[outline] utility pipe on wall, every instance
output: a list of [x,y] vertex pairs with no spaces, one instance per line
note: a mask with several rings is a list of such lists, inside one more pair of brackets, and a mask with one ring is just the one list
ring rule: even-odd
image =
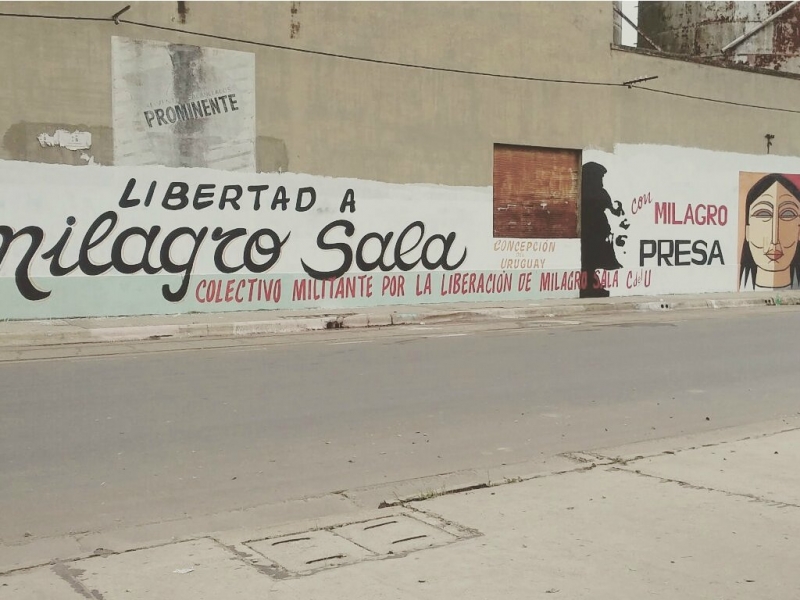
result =
[[767,25],[779,17],[798,4],[800,0],[793,0],[793,1],[763,21],[750,31],[745,33],[722,48],[722,52],[724,53],[738,45],[762,29]]

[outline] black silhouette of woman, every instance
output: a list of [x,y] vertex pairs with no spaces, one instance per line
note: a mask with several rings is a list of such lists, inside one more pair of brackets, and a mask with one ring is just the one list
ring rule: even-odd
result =
[[614,248],[611,228],[605,211],[609,210],[615,217],[625,214],[620,203],[612,204],[612,199],[603,186],[603,177],[607,171],[605,167],[595,162],[590,162],[583,165],[581,191],[581,270],[586,273],[586,288],[581,290],[580,297],[606,297],[610,295],[609,291],[599,286],[595,279],[595,271],[599,269],[606,270],[615,270],[622,267],[617,260]]

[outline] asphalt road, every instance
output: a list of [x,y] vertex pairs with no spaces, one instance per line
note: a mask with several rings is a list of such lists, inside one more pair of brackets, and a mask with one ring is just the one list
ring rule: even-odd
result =
[[0,357],[0,540],[7,544],[70,533],[161,522],[469,468],[486,468],[558,454],[774,419],[799,414],[797,332],[800,328],[800,311],[794,307],[599,317],[578,321],[525,322],[325,332],[265,339],[103,345],[31,352],[28,361]]

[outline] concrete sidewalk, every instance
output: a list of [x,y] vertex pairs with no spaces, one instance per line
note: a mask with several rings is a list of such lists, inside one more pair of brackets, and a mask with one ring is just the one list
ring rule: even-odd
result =
[[99,342],[134,341],[153,339],[231,338],[243,336],[258,336],[330,329],[513,319],[545,318],[621,312],[712,309],[775,306],[800,304],[800,292],[765,293],[619,297],[614,298],[526,301],[502,303],[460,303],[375,307],[361,309],[239,312],[161,316],[61,319],[29,321],[7,321],[0,323],[0,347],[39,346]]
[[[800,595],[800,429],[797,416],[763,426],[713,432],[561,457],[552,470],[454,494],[433,491],[382,509],[366,506],[357,515],[325,517],[268,528],[231,530],[144,548],[112,548],[0,576],[1,600],[153,599],[158,598],[205,600],[252,598],[332,600],[450,598],[469,600],[552,598],[638,600],[642,598],[796,600]],[[355,501],[389,491],[391,485],[382,490],[344,492]]]

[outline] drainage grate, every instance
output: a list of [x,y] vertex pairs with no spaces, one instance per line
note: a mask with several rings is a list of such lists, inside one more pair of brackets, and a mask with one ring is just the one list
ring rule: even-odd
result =
[[452,543],[458,539],[453,535],[431,525],[405,515],[397,515],[377,521],[348,525],[335,530],[337,534],[354,542],[359,545],[369,549],[377,554],[386,555],[399,554]]
[[[480,534],[473,530],[467,530],[449,523],[440,527],[403,513],[399,513],[376,519],[330,527],[323,530],[301,532],[291,535],[246,542],[246,546],[272,563],[267,565],[258,560],[252,561],[267,568],[277,567],[283,571],[283,577],[295,575],[308,575],[318,571],[369,560],[401,556],[412,552],[445,545]],[[428,516],[427,521],[439,521]]]
[[357,562],[374,555],[370,551],[329,531],[321,530],[296,535],[253,542],[246,544],[252,549],[287,570],[297,573],[306,573],[325,568],[335,567]]

